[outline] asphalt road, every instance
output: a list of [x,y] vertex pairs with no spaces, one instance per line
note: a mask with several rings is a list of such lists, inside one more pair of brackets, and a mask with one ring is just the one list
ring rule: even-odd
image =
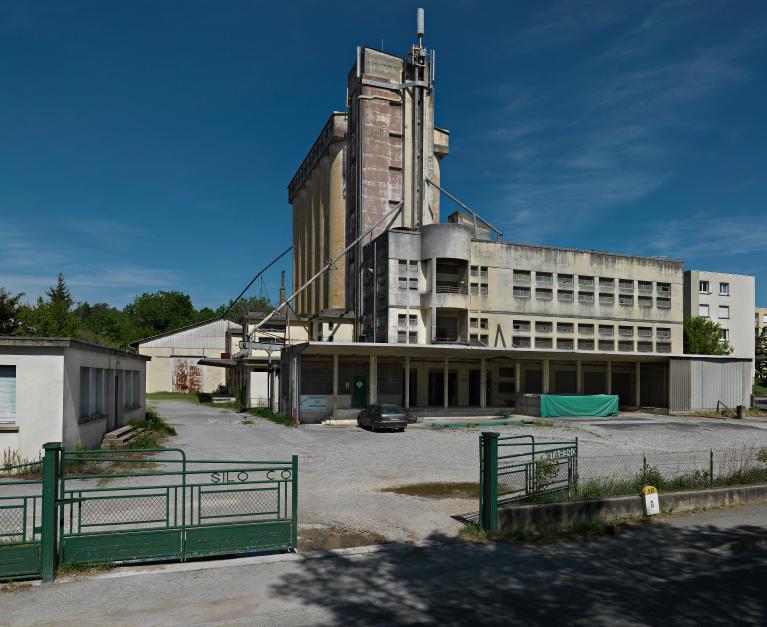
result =
[[435,532],[429,539],[436,544],[425,547],[408,546],[358,554],[327,554],[323,557],[290,556],[277,562],[243,565],[234,560],[226,567],[177,572],[151,572],[158,567],[119,569],[98,577],[38,586],[16,592],[0,592],[0,625],[206,625],[210,624],[293,625],[503,624],[510,625],[767,625],[767,506],[761,505],[665,518],[622,535],[586,543],[539,546],[458,543]]

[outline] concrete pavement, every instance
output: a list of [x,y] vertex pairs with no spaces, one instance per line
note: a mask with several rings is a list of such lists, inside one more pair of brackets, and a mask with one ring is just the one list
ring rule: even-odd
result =
[[210,569],[152,572],[153,567],[130,569],[130,577],[120,568],[99,577],[37,586],[14,593],[0,593],[0,625],[183,625],[232,624],[265,625],[497,624],[540,625],[750,625],[767,623],[767,506],[761,505],[669,517],[625,534],[592,542],[538,547],[501,544],[467,544],[451,540],[437,531],[429,539],[434,545],[374,551],[327,553],[325,557],[289,556],[285,559],[268,558],[244,564],[238,560]]

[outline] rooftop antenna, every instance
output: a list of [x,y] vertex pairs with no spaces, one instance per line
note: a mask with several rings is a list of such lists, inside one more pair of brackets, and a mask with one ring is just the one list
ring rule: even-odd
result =
[[418,44],[419,48],[422,48],[422,38],[425,32],[424,27],[424,8],[417,8],[417,28]]

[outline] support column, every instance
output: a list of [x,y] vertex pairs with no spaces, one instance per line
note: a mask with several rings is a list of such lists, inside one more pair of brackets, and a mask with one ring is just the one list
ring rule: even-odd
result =
[[485,409],[487,404],[486,393],[486,384],[487,380],[486,365],[486,359],[482,358],[480,361],[480,408]]
[[543,394],[549,394],[550,378],[550,359],[543,359]]
[[522,370],[520,361],[515,361],[515,393],[521,393],[521,380]]
[[637,360],[635,371],[635,404],[637,408],[641,405],[640,383],[641,375],[641,363]]
[[335,418],[337,412],[338,406],[338,389],[339,367],[339,357],[337,353],[333,355],[333,375],[332,400],[331,409],[332,413],[331,415]]
[[60,442],[50,442],[43,445],[44,452],[43,467],[43,477],[41,503],[41,533],[40,564],[41,578],[44,583],[48,583],[54,581],[57,564],[57,551],[58,509],[56,500],[58,495],[60,462],[62,447]]
[[369,358],[369,371],[368,384],[369,404],[372,405],[377,403],[377,355],[371,354]]
[[405,408],[408,409],[410,408],[410,356],[405,357],[404,376],[404,400]]
[[583,394],[583,388],[584,390],[583,382],[583,378],[582,365],[581,360],[576,360],[576,390],[578,394]]
[[612,394],[612,362],[607,360],[606,367],[606,391],[607,395]]
[[448,383],[449,379],[448,372],[448,365],[449,361],[448,358],[444,358],[443,377],[443,404],[444,408],[448,407],[449,394],[448,393]]

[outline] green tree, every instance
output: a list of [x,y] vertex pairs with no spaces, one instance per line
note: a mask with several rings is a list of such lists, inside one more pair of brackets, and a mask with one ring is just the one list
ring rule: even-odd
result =
[[80,321],[72,311],[74,300],[62,274],[58,274],[57,283],[46,291],[47,300],[39,296],[34,307],[25,306],[20,309],[20,318],[24,327],[25,334],[36,336],[51,337],[62,337],[79,338],[81,329]]
[[728,341],[722,339],[724,331],[719,324],[705,317],[696,316],[685,318],[683,328],[684,352],[688,354],[711,355],[728,355],[734,351]]
[[133,322],[124,311],[111,306],[106,303],[96,303],[92,305],[87,302],[78,304],[73,313],[81,320],[83,339],[93,342],[107,345],[126,350],[131,341],[138,339],[140,334]]
[[160,291],[153,293],[145,293],[136,297],[124,310],[130,322],[139,333],[139,337],[132,339],[139,339],[166,332],[198,321],[198,314],[193,305],[189,295],[175,291]]
[[755,339],[755,366],[756,376],[763,384],[767,384],[767,327],[763,327],[760,334],[756,334]]
[[256,312],[269,313],[275,308],[267,297],[262,297],[254,296],[249,298],[243,298],[231,307],[232,301],[231,299],[227,305],[220,306],[215,312],[216,317],[223,316],[227,309],[232,307],[226,315],[227,318],[236,322],[241,321],[245,314],[250,311]]
[[20,318],[20,310],[21,308],[20,301],[24,294],[20,292],[14,296],[4,288],[0,288],[0,335],[14,335],[22,329],[22,322]]

